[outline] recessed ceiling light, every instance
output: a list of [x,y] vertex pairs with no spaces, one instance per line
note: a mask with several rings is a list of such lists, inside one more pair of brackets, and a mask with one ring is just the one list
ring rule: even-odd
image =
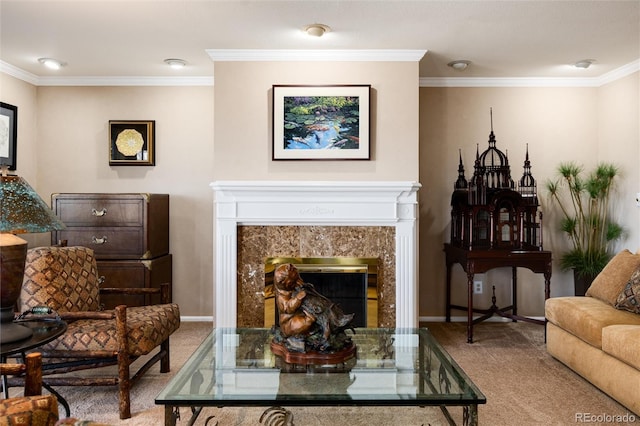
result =
[[319,37],[323,36],[326,32],[330,32],[331,30],[332,29],[328,26],[323,24],[312,24],[305,27],[304,26],[304,30],[309,36]]
[[39,58],[38,61],[42,64],[48,68],[55,70],[57,70],[66,65],[66,63],[64,63],[58,60],[51,58]]
[[464,71],[471,63],[471,61],[467,60],[457,60],[450,62],[446,65],[453,68],[458,71]]
[[586,69],[590,67],[595,61],[594,59],[584,59],[579,61],[574,64],[575,67],[580,68]]
[[186,61],[185,61],[181,59],[169,58],[171,59],[165,59],[164,62],[172,68],[176,69],[180,69],[186,66]]

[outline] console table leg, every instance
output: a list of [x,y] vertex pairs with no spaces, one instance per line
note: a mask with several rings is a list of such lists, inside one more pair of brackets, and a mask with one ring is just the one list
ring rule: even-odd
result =
[[[512,306],[513,304],[512,314],[516,317],[518,313],[517,310],[517,300],[518,302],[517,295],[517,267],[512,267]],[[514,318],[513,319],[512,318],[513,322],[514,322],[518,321]]]
[[468,284],[468,295],[467,326],[467,339],[468,343],[473,343],[473,288],[474,272],[467,272]]
[[451,274],[452,264],[447,261],[446,268],[446,322],[451,322]]

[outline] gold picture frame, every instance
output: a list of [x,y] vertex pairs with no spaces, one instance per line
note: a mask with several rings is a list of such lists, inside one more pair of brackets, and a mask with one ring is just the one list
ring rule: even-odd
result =
[[122,166],[136,165],[143,166],[155,166],[155,120],[109,120],[109,166]]

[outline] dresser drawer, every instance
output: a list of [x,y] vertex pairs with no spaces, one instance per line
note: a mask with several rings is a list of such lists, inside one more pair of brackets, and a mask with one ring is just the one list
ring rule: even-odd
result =
[[112,227],[116,226],[135,227],[143,227],[145,201],[139,196],[127,197],[122,196],[107,198],[103,196],[86,196],[82,197],[62,196],[54,196],[53,203],[57,215],[67,227]]
[[67,246],[81,246],[93,249],[97,259],[144,259],[151,258],[151,252],[145,252],[143,227],[134,227],[108,228],[104,228],[69,228],[57,232],[58,240],[66,240]]
[[[160,288],[161,284],[168,283],[171,290],[172,276],[172,255],[166,255],[152,260],[138,261],[97,261],[98,275],[104,277],[101,288]],[[101,295],[100,300],[106,309],[112,309],[116,306],[122,304],[129,306],[140,306],[152,304],[157,304],[161,302],[160,295],[115,295]]]

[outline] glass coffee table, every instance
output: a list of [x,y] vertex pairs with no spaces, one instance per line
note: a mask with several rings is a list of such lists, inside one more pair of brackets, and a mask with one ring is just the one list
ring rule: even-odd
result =
[[270,343],[273,335],[269,329],[231,328],[217,328],[209,335],[155,400],[156,404],[165,406],[165,425],[176,425],[180,407],[190,407],[192,415],[188,423],[192,425],[204,407],[270,406],[266,411],[277,409],[291,414],[281,406],[439,406],[448,424],[456,424],[448,407],[462,407],[461,424],[478,425],[478,405],[487,403],[485,396],[425,328],[410,329],[357,328],[351,338],[358,349],[355,357],[336,365],[306,365],[287,364],[271,352]]

